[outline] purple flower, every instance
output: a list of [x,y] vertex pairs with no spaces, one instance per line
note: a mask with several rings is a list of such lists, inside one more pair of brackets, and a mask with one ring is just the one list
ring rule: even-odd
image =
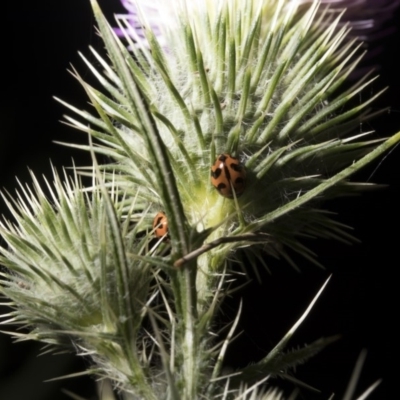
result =
[[[362,40],[369,42],[378,39],[391,33],[395,30],[395,26],[386,24],[392,17],[395,10],[400,4],[400,0],[321,0],[322,10],[324,5],[329,5],[330,9],[338,10],[347,9],[342,19],[342,24],[349,22],[352,30],[350,36],[357,37]],[[302,3],[311,3],[313,0],[301,0]]]
[[149,1],[139,0],[121,0],[121,2],[127,11],[127,14],[116,14],[116,19],[121,23],[122,27],[115,27],[114,31],[119,37],[124,38],[126,34],[133,39],[136,43],[146,44],[145,35],[141,17],[141,13],[145,17],[150,27],[163,47],[165,44],[165,39],[162,31],[162,27],[165,22],[166,14],[162,18],[157,2],[152,2],[152,6]]
[[[392,33],[396,28],[388,22],[392,17],[395,10],[400,4],[400,0],[321,0],[321,5],[320,10],[323,10],[325,5],[336,11],[347,9],[342,19],[342,25],[348,23],[351,25],[351,37],[357,37],[367,43]],[[120,0],[127,13],[116,15],[119,21],[124,21],[128,26],[126,32],[135,42],[145,42],[145,36],[140,17],[140,9],[145,17],[150,27],[159,40],[161,45],[165,45],[166,40],[163,34],[162,29],[168,19],[173,15],[172,10],[173,8],[172,3],[177,0],[165,0],[162,2],[151,2],[147,0]],[[314,0],[288,0],[288,2],[292,1],[296,1],[300,4],[310,4]],[[117,27],[115,31],[119,37],[124,37],[124,33],[122,29]]]

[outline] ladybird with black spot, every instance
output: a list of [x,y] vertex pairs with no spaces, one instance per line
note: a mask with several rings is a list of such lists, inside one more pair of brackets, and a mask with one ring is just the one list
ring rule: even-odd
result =
[[156,215],[153,221],[153,226],[154,234],[157,238],[161,238],[168,239],[168,221],[166,216],[164,212],[160,211]]
[[221,195],[227,198],[234,198],[233,189],[237,198],[245,191],[246,172],[244,166],[240,163],[239,159],[224,152],[223,154],[219,155],[211,168],[211,182]]

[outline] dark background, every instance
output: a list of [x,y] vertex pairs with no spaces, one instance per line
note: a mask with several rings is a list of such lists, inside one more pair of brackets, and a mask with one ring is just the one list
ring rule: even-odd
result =
[[[388,184],[388,188],[353,198],[332,202],[325,207],[338,212],[339,221],[354,227],[354,235],[361,239],[361,243],[351,246],[320,240],[308,243],[318,255],[326,270],[321,270],[304,260],[298,260],[303,270],[300,274],[283,262],[270,263],[272,274],[263,273],[263,285],[253,282],[239,294],[245,301],[240,326],[244,333],[231,347],[227,360],[232,367],[239,367],[259,359],[270,350],[296,321],[329,275],[334,274],[327,288],[310,315],[290,342],[293,347],[335,334],[341,334],[342,338],[296,371],[296,377],[321,390],[320,397],[302,389],[299,398],[328,398],[333,391],[341,399],[357,358],[362,349],[369,350],[358,393],[381,377],[383,382],[370,399],[393,399],[392,391],[397,390],[396,371],[391,366],[398,358],[396,338],[399,296],[397,285],[400,212],[400,147],[356,175],[353,179]],[[71,165],[72,156],[78,165],[90,163],[88,155],[57,145],[52,141],[87,142],[87,137],[58,122],[66,110],[51,97],[55,95],[79,107],[88,108],[85,92],[66,70],[73,64],[85,79],[90,79],[90,73],[78,56],[78,50],[89,56],[88,44],[100,50],[103,45],[93,29],[94,22],[88,0],[32,1],[7,2],[7,11],[2,13],[1,60],[1,81],[0,187],[12,191],[16,186],[16,175],[23,182],[30,182],[28,167],[37,174],[51,176],[50,161],[58,167]],[[48,383],[42,381],[66,374],[82,371],[88,363],[72,355],[38,355],[41,351],[41,344],[23,343],[13,344],[7,335],[0,334],[0,399],[15,400],[68,399],[60,390],[65,388],[87,398],[95,399],[94,382],[91,378],[79,378]],[[384,86],[391,86],[373,106],[377,109],[391,105],[391,111],[363,127],[363,131],[375,129],[379,138],[400,130],[400,66],[393,56],[399,49],[400,35],[398,30],[390,36],[379,40],[382,51],[372,62],[380,64],[380,78],[368,89],[376,94]],[[110,18],[113,12],[123,12],[118,0],[100,0],[100,4]],[[226,305],[225,315],[233,315],[239,296]],[[393,16],[392,25],[400,28],[400,12]],[[7,215],[4,204],[0,201],[0,212]]]

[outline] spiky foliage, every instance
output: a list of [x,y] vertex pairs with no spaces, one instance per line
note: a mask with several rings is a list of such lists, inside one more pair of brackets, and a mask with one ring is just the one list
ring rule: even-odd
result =
[[[347,240],[350,235],[321,208],[322,200],[353,193],[364,186],[346,178],[399,141],[400,133],[380,144],[377,140],[360,141],[359,124],[373,116],[367,111],[373,97],[360,104],[354,98],[373,81],[365,78],[352,87],[343,89],[347,77],[355,68],[359,59],[356,41],[344,41],[348,30],[338,26],[339,17],[326,12],[317,13],[318,3],[298,10],[296,2],[254,0],[206,1],[190,9],[176,5],[176,18],[165,29],[168,47],[162,47],[143,17],[148,46],[134,44],[127,33],[128,48],[118,40],[103,16],[95,0],[91,2],[110,60],[91,50],[102,71],[82,57],[101,85],[101,91],[91,86],[74,71],[97,112],[96,116],[68,105],[82,120],[67,117],[68,121],[91,137],[89,146],[77,146],[93,153],[92,188],[83,189],[76,175],[71,182],[54,175],[54,185],[48,184],[49,200],[35,180],[34,191],[22,186],[16,200],[7,200],[16,222],[2,222],[1,232],[8,246],[1,248],[1,261],[9,270],[2,275],[2,290],[11,300],[12,311],[7,322],[23,324],[30,332],[20,334],[21,339],[34,339],[54,344],[73,342],[80,352],[91,356],[95,366],[89,372],[110,378],[127,398],[161,399],[236,398],[280,398],[279,392],[264,392],[260,386],[268,374],[283,376],[334,339],[325,339],[283,355],[282,350],[313,305],[269,354],[234,377],[221,377],[225,351],[234,334],[241,310],[223,341],[215,343],[214,327],[219,306],[229,288],[230,272],[226,261],[238,247],[245,247],[251,261],[269,254],[290,259],[286,249],[292,249],[313,261],[313,255],[299,240],[304,235]],[[246,186],[243,195],[225,199],[210,183],[210,168],[219,153],[228,153],[239,158],[246,168]],[[168,238],[153,239],[153,217],[158,210],[165,211],[168,221]],[[98,165],[94,154],[105,155],[112,162]]]
[[[154,255],[157,249],[149,248],[149,237],[141,231],[145,214],[139,216],[133,215],[128,207],[123,207],[123,195],[118,187],[113,186],[108,193],[96,188],[88,194],[80,190],[81,185],[77,177],[70,182],[66,176],[63,183],[55,172],[53,186],[47,185],[50,195],[48,200],[34,177],[34,191],[21,185],[21,190],[16,199],[5,199],[15,218],[15,223],[7,222],[1,224],[1,231],[9,246],[7,250],[2,248],[2,261],[14,274],[3,274],[4,292],[19,305],[23,304],[20,310],[9,313],[7,322],[29,327],[30,332],[17,336],[24,340],[32,339],[69,347],[72,341],[81,353],[92,354],[97,359],[113,359],[102,371],[93,371],[103,376],[112,376],[115,382],[126,386],[128,382],[144,381],[143,368],[151,359],[147,352],[149,344],[139,333],[147,309],[155,295],[154,280],[154,265],[140,258],[140,254]],[[134,230],[130,227],[133,221],[137,222]]]
[[[192,251],[209,231],[219,229],[212,237],[248,235],[265,233],[262,251],[287,256],[286,248],[292,248],[310,259],[312,255],[296,238],[301,235],[348,239],[341,225],[333,221],[327,213],[319,209],[320,200],[359,191],[364,185],[347,181],[346,177],[368,160],[352,165],[354,161],[369,153],[377,144],[377,140],[360,142],[359,138],[372,132],[359,133],[359,124],[371,117],[367,107],[379,94],[343,111],[343,106],[353,102],[360,92],[374,80],[365,78],[346,90],[340,90],[349,74],[354,70],[359,60],[357,41],[342,43],[347,33],[346,27],[338,29],[339,16],[323,13],[316,20],[317,1],[304,14],[299,14],[294,2],[287,2],[236,1],[222,7],[219,2],[207,3],[207,12],[191,8],[190,16],[181,9],[177,21],[171,21],[172,29],[166,32],[168,47],[162,49],[149,27],[145,26],[149,49],[130,42],[133,55],[112,36],[105,19],[100,18],[99,23],[113,67],[92,50],[97,60],[105,70],[103,74],[85,59],[109,96],[81,81],[101,118],[96,118],[78,110],[74,110],[92,124],[90,128],[70,118],[71,122],[100,141],[95,150],[116,160],[115,164],[104,166],[113,173],[118,170],[119,185],[132,195],[137,191],[157,210],[164,209],[170,221],[173,254]],[[225,200],[210,184],[210,168],[218,154],[225,152],[240,157],[247,170],[246,191],[237,201]],[[229,251],[243,242],[218,247],[204,264],[217,271]],[[330,28],[320,30],[321,21]],[[193,245],[185,239],[190,234]]]

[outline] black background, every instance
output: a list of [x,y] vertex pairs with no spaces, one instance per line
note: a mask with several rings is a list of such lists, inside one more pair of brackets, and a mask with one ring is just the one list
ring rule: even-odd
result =
[[[304,260],[298,260],[303,272],[298,273],[284,262],[270,262],[271,274],[263,273],[263,284],[253,282],[225,306],[224,314],[227,319],[234,314],[240,296],[245,301],[240,327],[244,334],[231,346],[227,361],[230,366],[239,367],[261,358],[287,331],[302,313],[325,280],[333,273],[330,283],[310,315],[290,342],[293,347],[314,341],[320,337],[341,334],[342,338],[297,370],[296,376],[323,392],[318,396],[302,389],[299,398],[328,398],[333,391],[341,399],[358,355],[363,348],[369,350],[358,393],[381,377],[384,381],[370,399],[389,399],[396,388],[396,370],[391,367],[398,357],[396,338],[399,298],[397,285],[400,212],[400,147],[359,173],[352,179],[387,184],[388,188],[353,198],[331,202],[325,207],[337,212],[339,221],[354,227],[354,235],[361,239],[361,243],[351,246],[320,240],[308,243],[319,256],[319,260],[327,269],[321,270]],[[23,182],[30,182],[28,167],[37,174],[51,176],[50,161],[58,167],[71,165],[72,156],[78,165],[90,163],[88,155],[57,145],[52,141],[87,142],[87,137],[60,123],[65,109],[51,97],[55,95],[79,107],[88,108],[85,92],[66,70],[72,63],[86,79],[90,79],[90,73],[77,54],[78,50],[89,56],[88,44],[100,50],[103,46],[95,31],[89,2],[83,0],[32,1],[7,2],[6,13],[2,12],[1,59],[1,81],[0,186],[10,191],[16,187],[16,175]],[[17,400],[67,399],[60,388],[67,388],[84,397],[95,399],[94,382],[89,378],[79,378],[43,384],[46,379],[84,370],[88,363],[72,355],[45,355],[37,357],[41,350],[41,344],[23,343],[13,344],[7,335],[0,334],[0,399]],[[391,111],[363,127],[363,131],[375,129],[379,138],[400,131],[400,63],[395,59],[400,43],[400,34],[398,30],[390,36],[379,40],[382,51],[373,61],[380,64],[380,78],[369,89],[373,94],[386,86],[391,86],[372,107],[378,109],[390,105]],[[104,0],[99,2],[111,20],[112,12],[123,12],[118,0]],[[396,12],[391,23],[400,30],[400,13]],[[0,212],[7,215],[4,202],[0,202]]]

